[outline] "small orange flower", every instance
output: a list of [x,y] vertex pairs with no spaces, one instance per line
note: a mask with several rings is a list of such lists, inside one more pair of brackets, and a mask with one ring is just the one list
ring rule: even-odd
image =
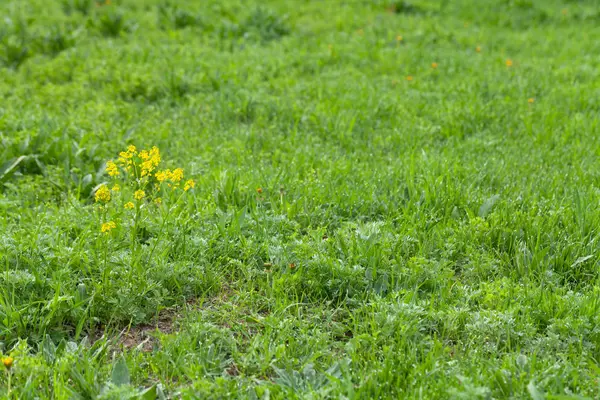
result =
[[256,190],[258,194],[262,194],[263,193],[263,189],[260,187],[259,186]]
[[511,59],[507,59],[506,62],[505,61],[507,67],[509,67],[513,66],[513,61]]
[[10,370],[14,362],[14,359],[11,357],[5,357],[1,359],[4,366],[7,370]]
[[413,77],[409,75],[409,76],[406,77],[407,82],[408,81],[412,81],[413,79]]
[[482,49],[481,50],[481,46],[477,46],[475,50],[476,50],[476,52],[480,53]]
[[399,42],[403,40],[403,36],[401,35],[397,35],[396,37],[396,41],[397,41]]
[[289,266],[289,268],[293,270],[293,269],[297,268],[296,267],[295,263],[290,263]]
[[434,70],[435,69],[438,67],[438,63],[434,62],[431,64],[431,66]]

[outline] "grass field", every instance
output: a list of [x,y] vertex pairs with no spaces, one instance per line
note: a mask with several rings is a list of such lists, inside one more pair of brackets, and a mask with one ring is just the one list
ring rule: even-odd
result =
[[2,0],[0,4],[0,347],[5,366],[0,374],[2,398],[143,399],[191,398],[303,399],[307,398],[594,399],[600,396],[600,7],[598,0],[409,0],[290,0],[286,1],[196,0]]

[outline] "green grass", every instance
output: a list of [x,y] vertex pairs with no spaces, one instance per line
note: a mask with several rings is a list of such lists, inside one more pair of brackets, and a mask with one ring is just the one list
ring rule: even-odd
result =
[[[228,1],[90,0],[7,0],[0,3],[0,352],[15,359],[12,369],[0,374],[2,398],[112,399],[215,398],[281,399],[302,398],[474,398],[591,399],[600,397],[600,40],[600,4],[595,0]],[[98,186],[110,181],[104,164],[132,143],[140,148],[160,147],[166,169],[181,166],[197,186],[178,201],[167,198],[161,207],[144,202],[137,220],[121,206],[135,188],[126,185],[103,212],[93,198]],[[118,227],[105,235],[99,227],[110,218]]]

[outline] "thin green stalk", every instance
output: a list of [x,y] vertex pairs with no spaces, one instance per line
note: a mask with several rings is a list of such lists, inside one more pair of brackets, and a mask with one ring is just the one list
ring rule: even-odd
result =
[[149,259],[152,259],[155,250],[157,246],[161,239],[164,227],[165,227],[170,215],[171,215],[171,210],[175,208],[179,203],[181,199],[186,192],[182,192],[182,193],[177,199],[173,206],[169,208],[167,213],[166,216],[163,216],[163,220],[160,227],[158,237],[153,246],[150,253]]
[[7,383],[7,397],[11,398],[11,383],[12,373],[9,369],[7,372],[8,376]]

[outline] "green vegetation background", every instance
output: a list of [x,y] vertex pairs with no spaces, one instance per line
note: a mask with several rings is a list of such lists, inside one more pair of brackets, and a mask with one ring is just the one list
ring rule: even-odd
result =
[[[600,321],[599,255],[600,5],[596,0],[396,1],[379,0],[205,1],[112,0],[111,4],[82,0],[5,0],[0,3],[0,213],[0,350],[16,360],[11,370],[0,377],[0,393],[11,398],[478,398],[595,398],[599,395]],[[171,221],[166,243],[137,270],[130,269],[125,227],[103,237],[93,206],[93,189],[108,179],[103,164],[130,144],[159,147],[164,157],[198,181],[193,198],[185,204],[185,218]],[[143,241],[157,240],[156,225],[148,219]],[[110,274],[102,269],[108,236]]]

